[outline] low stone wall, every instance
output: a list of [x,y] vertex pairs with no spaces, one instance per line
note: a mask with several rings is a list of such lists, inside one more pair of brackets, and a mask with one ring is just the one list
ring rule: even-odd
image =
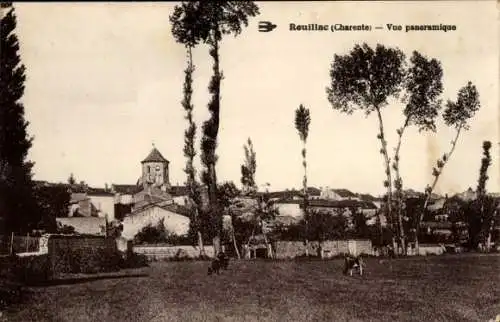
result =
[[304,241],[277,241],[274,243],[275,259],[289,259],[304,255],[306,252],[306,247]]
[[[430,245],[421,244],[419,247],[418,251],[418,255],[422,256],[431,255],[441,255],[445,253],[446,249],[444,245]],[[414,253],[416,253],[415,250]]]
[[[320,249],[318,241],[310,241],[308,244],[308,249],[309,255],[316,256],[320,256],[323,258],[329,258],[348,253],[357,255],[360,254],[364,254],[373,255],[373,250],[371,240],[331,240],[322,242]],[[278,259],[289,259],[305,255],[306,251],[306,247],[304,241],[278,241],[274,243],[275,257]]]
[[[199,248],[191,246],[166,246],[143,245],[139,246],[133,246],[133,252],[139,254],[145,255],[148,259],[153,261],[158,260],[181,259],[193,259],[198,258],[200,253]],[[206,256],[213,258],[214,256],[214,248],[211,246],[205,246],[204,248]]]

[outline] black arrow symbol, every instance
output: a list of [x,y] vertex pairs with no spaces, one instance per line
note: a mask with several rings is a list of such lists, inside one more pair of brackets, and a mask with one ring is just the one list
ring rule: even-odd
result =
[[277,25],[272,23],[268,21],[260,21],[258,25],[259,31],[262,32],[269,32],[273,30],[277,27]]

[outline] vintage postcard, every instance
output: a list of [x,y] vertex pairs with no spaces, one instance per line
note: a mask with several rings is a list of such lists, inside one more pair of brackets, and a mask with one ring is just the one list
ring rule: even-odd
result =
[[121,2],[1,2],[0,16],[0,321],[500,321],[500,240],[499,13],[497,1],[449,1],[257,1]]

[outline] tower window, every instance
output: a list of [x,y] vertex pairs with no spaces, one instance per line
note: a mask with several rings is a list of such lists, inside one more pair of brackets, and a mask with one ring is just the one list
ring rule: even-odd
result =
[[147,166],[147,172],[148,174],[151,173],[151,167],[149,166]]
[[157,166],[156,169],[158,171],[160,171],[160,166]]

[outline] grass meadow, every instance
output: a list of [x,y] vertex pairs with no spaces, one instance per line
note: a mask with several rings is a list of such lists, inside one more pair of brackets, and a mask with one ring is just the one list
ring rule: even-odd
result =
[[218,276],[207,276],[208,262],[156,262],[147,267],[91,276],[73,276],[56,281],[53,285],[27,288],[23,303],[10,308],[0,319],[6,321],[284,321],[487,321],[500,313],[500,255],[463,254],[438,256],[390,259],[367,258],[365,275],[349,277],[342,274],[342,260],[263,261],[231,261],[229,269]]

